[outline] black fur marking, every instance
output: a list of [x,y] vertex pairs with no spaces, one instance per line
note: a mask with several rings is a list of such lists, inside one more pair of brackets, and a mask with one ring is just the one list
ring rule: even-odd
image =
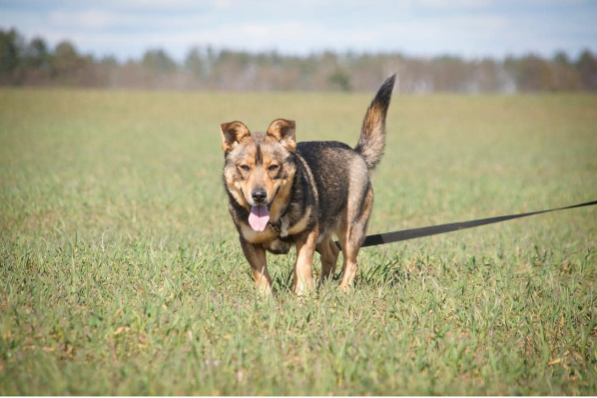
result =
[[256,145],[255,163],[256,167],[258,165],[262,165],[263,161],[261,149],[259,144]]
[[380,105],[382,110],[383,120],[385,120],[388,108],[390,103],[391,97],[395,83],[396,74],[394,74],[384,82],[378,91],[369,108],[372,108],[376,103]]

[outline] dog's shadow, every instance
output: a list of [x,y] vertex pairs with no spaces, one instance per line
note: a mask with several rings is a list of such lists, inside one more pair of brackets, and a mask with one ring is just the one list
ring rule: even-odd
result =
[[[402,266],[402,257],[398,254],[391,258],[384,255],[376,256],[363,262],[362,266],[355,280],[353,285],[355,289],[367,287],[374,288],[382,286],[387,286],[402,285],[410,280],[412,273]],[[283,257],[281,256],[274,260],[269,268],[272,279],[272,289],[275,294],[284,292],[287,293],[292,291],[294,258],[290,257]],[[330,285],[339,286],[342,276],[342,256],[340,255],[336,270],[329,277],[322,281],[321,278],[321,262],[318,255],[313,262],[313,275],[316,286],[316,291],[326,288]]]

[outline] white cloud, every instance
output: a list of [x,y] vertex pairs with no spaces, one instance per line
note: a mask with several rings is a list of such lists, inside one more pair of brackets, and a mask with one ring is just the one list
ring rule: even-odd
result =
[[48,20],[50,24],[59,27],[64,27],[90,29],[102,29],[122,23],[122,15],[116,15],[106,12],[94,10],[88,10],[90,11],[74,12],[69,12],[57,11],[51,12],[48,16]]
[[[293,2],[273,1],[264,6],[255,0],[240,1],[236,0],[135,0],[124,2],[110,0],[100,3],[65,1],[57,4],[24,0],[28,6],[20,9],[13,4],[6,9],[7,1],[0,0],[0,28],[15,27],[27,36],[40,35],[53,44],[68,37],[81,51],[102,54],[112,53],[123,59],[140,56],[147,48],[162,47],[180,60],[191,46],[211,44],[215,47],[248,50],[277,50],[284,53],[306,54],[327,49],[342,51],[398,51],[413,55],[433,55],[446,52],[468,56],[497,55],[533,51],[548,54],[558,48],[573,51],[583,46],[596,47],[597,30],[593,21],[595,6],[575,5],[581,12],[561,14],[547,12],[545,6],[555,0],[525,0],[526,11],[509,12],[514,0],[504,3],[493,0],[441,0],[401,1],[381,0],[365,4],[356,0],[297,0]],[[533,14],[533,7],[543,12]]]
[[419,0],[418,3],[427,8],[442,9],[450,9],[477,8],[484,7],[490,4],[492,0]]
[[206,1],[198,0],[136,0],[120,1],[116,0],[114,1],[110,1],[112,7],[117,8],[121,7],[124,8],[132,7],[139,8],[154,8],[169,9],[171,10],[180,7],[195,7],[198,5],[207,3]]
[[232,5],[231,1],[229,0],[214,0],[214,6],[219,9],[227,9],[231,7]]
[[165,29],[174,31],[191,27],[198,27],[210,23],[214,23],[215,19],[213,16],[196,12],[188,12],[165,16],[153,13],[137,13],[128,11],[124,12],[120,11],[92,9],[79,11],[77,10],[65,10],[61,9],[50,12],[47,16],[46,20],[49,27],[69,32],[89,30],[93,31],[104,30],[104,31],[117,28],[124,28],[128,30],[137,30],[138,34],[144,34],[144,30],[148,30]]

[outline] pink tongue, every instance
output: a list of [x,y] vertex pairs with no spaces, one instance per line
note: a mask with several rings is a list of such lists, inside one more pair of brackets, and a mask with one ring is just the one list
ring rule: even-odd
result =
[[263,205],[264,206],[255,206],[251,207],[251,212],[248,219],[250,225],[254,230],[259,232],[264,231],[270,218],[269,213],[267,206]]

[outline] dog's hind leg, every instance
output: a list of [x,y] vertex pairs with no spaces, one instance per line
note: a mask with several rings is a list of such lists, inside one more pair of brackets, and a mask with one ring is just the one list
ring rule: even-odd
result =
[[357,274],[358,269],[357,258],[359,250],[366,236],[367,226],[373,203],[373,189],[369,186],[358,212],[356,217],[350,217],[351,212],[349,208],[347,224],[345,228],[341,228],[340,241],[342,246],[343,256],[343,263],[342,278],[340,286],[346,292],[350,289]]
[[312,230],[302,235],[296,242],[296,247],[297,251],[296,260],[294,268],[294,274],[293,291],[299,295],[303,295],[309,290],[313,290],[312,266],[314,253],[316,248],[318,235],[318,228],[316,227]]
[[321,283],[336,271],[335,270],[339,253],[339,249],[329,234],[317,245],[317,251],[321,254],[322,270]]
[[267,269],[266,254],[264,249],[260,246],[252,244],[240,239],[242,248],[245,256],[251,266],[253,277],[259,290],[266,295],[271,295],[271,289],[272,281]]

